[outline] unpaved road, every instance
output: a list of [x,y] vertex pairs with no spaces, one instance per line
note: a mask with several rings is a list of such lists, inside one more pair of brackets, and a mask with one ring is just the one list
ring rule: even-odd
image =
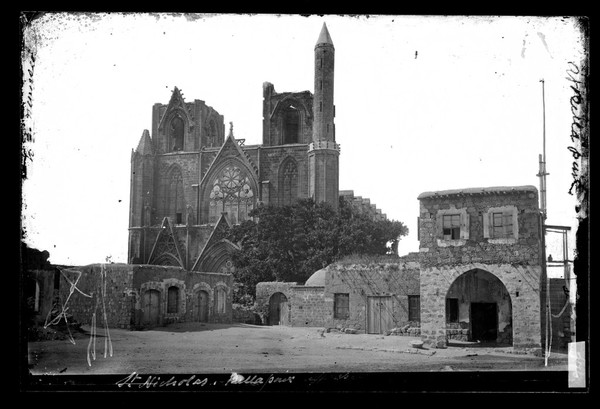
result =
[[[92,374],[168,373],[173,374],[199,373],[210,374],[218,373],[295,372],[363,372],[460,371],[552,370],[567,371],[566,354],[552,354],[546,368],[542,357],[514,354],[511,347],[501,348],[452,347],[445,349],[421,350],[417,355],[408,342],[418,339],[412,337],[363,334],[323,333],[323,329],[237,324],[228,325],[216,324],[185,323],[144,331],[110,329],[110,344],[102,328],[98,328],[95,346],[96,358],[92,358],[90,346],[90,366],[87,359],[90,335],[78,335],[74,345],[68,341],[48,341],[28,343],[30,372],[34,375],[53,374],[79,375]],[[104,358],[105,343],[112,346],[113,354]]]

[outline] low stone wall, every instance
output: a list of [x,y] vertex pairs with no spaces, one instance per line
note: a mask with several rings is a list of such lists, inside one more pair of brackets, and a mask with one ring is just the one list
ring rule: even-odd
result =
[[234,323],[240,323],[257,325],[261,325],[261,318],[254,310],[238,304],[233,304],[232,309],[232,319]]
[[60,281],[60,295],[61,303],[68,309],[66,314],[71,314],[73,319],[82,324],[91,325],[95,316],[96,326],[107,326],[113,328],[122,328],[131,329],[133,324],[132,319],[135,303],[135,295],[132,290],[133,266],[120,264],[106,264],[104,268],[99,264],[80,267],[76,267],[62,271]]
[[393,328],[387,335],[404,336],[408,336],[417,337],[421,335],[420,322],[418,321],[409,321],[405,326]]

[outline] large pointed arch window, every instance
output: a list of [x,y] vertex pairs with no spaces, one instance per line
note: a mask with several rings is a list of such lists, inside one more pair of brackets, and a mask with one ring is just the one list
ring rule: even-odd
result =
[[181,172],[178,168],[174,168],[170,173],[170,176],[168,180],[167,192],[168,208],[168,215],[173,218],[176,224],[182,224],[185,206],[184,201],[183,184],[183,180]]
[[298,108],[292,104],[288,104],[290,105],[283,110],[282,118],[283,120],[283,144],[291,144],[299,142],[299,136],[300,116]]
[[283,205],[290,205],[294,203],[297,199],[298,181],[298,173],[297,166],[294,160],[289,159],[281,166],[280,181],[280,195]]
[[217,127],[214,120],[211,120],[208,127],[207,142],[206,142],[208,147],[213,147],[218,145],[218,140]]
[[254,207],[255,196],[251,184],[250,180],[246,173],[236,166],[226,166],[213,181],[211,187],[209,207],[209,223],[216,223],[222,212],[226,212],[229,220],[232,224],[237,224],[250,218],[249,213]]
[[171,151],[180,151],[184,148],[183,144],[184,140],[184,122],[182,118],[178,115],[177,115],[171,120],[169,129],[170,133],[170,147],[169,145]]

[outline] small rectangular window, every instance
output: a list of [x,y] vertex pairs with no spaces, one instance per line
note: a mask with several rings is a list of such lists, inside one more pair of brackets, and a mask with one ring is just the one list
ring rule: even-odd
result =
[[182,213],[176,213],[176,224],[182,224]]
[[420,321],[420,296],[418,295],[409,295],[408,298],[409,309],[408,314],[408,320],[411,321]]
[[322,112],[322,101],[320,101],[319,104],[319,111]]
[[458,299],[456,298],[447,298],[446,301],[446,318],[447,322],[455,323],[458,322]]
[[347,319],[349,316],[349,293],[335,293],[334,296],[334,318],[339,319]]
[[513,236],[513,217],[512,212],[495,212],[492,216],[492,220],[493,238],[509,238]]
[[451,215],[443,215],[443,238],[446,240],[456,240],[460,239],[460,214],[453,214]]

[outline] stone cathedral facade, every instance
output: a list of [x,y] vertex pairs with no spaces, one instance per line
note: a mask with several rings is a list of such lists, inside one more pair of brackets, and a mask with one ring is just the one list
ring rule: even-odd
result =
[[[235,139],[232,125],[226,130],[223,116],[202,100],[186,101],[181,91],[175,87],[168,104],[155,104],[152,109],[152,132],[144,130],[138,145],[131,155],[131,188],[128,263],[177,266],[189,271],[226,272],[230,270],[229,254],[237,245],[224,239],[224,231],[227,226],[249,219],[251,210],[262,204],[287,205],[301,198],[312,198],[318,202],[326,202],[337,208],[340,195],[338,183],[340,150],[335,133],[334,76],[335,48],[325,23],[314,49],[314,92],[277,92],[271,83],[263,83],[263,132],[261,145],[245,145],[245,139]],[[368,209],[375,217],[386,217],[366,199],[356,198],[346,190],[341,196]]]

